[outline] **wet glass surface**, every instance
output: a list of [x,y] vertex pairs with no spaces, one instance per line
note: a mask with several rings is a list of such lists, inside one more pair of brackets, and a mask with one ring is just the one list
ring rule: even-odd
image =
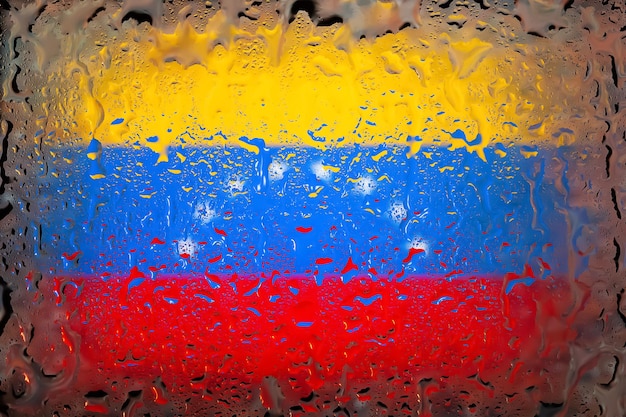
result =
[[626,8],[622,1],[534,0],[502,1],[318,0],[192,2],[145,0],[107,1],[0,1],[2,29],[0,127],[0,284],[0,414],[12,416],[50,415],[425,416],[626,416],[626,307],[625,292],[626,214]]

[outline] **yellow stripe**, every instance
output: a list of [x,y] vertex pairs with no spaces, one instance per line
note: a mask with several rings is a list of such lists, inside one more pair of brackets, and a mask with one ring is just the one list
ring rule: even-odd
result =
[[[57,90],[58,114],[65,115],[65,124],[72,122],[85,142],[95,137],[105,144],[151,148],[167,161],[167,147],[182,143],[209,146],[248,146],[237,139],[242,136],[263,138],[269,146],[294,145],[320,147],[358,144],[369,145],[406,143],[408,136],[419,136],[423,141],[410,142],[410,153],[418,152],[423,144],[440,144],[457,148],[464,147],[484,158],[484,148],[495,142],[547,141],[561,127],[571,127],[564,110],[575,93],[540,91],[553,89],[554,79],[539,74],[538,69],[558,64],[558,56],[553,63],[538,60],[531,55],[511,54],[511,47],[498,45],[478,31],[466,39],[452,39],[446,34],[427,40],[423,30],[407,29],[370,40],[354,40],[346,26],[316,27],[302,13],[284,30],[279,23],[272,29],[262,28],[252,33],[227,25],[229,43],[216,45],[217,35],[208,29],[222,25],[224,20],[219,11],[204,33],[198,33],[186,22],[180,23],[174,33],[166,34],[152,28],[146,33],[124,27],[117,40],[112,40],[89,59],[85,59],[87,71],[66,62]],[[459,128],[471,140],[481,133],[482,142],[471,145],[450,135]],[[111,125],[117,118],[124,118],[122,123]]]

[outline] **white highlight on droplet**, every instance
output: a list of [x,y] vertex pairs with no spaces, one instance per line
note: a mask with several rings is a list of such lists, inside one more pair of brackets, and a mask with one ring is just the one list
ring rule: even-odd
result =
[[284,178],[284,173],[290,168],[285,162],[281,161],[272,161],[268,167],[268,174],[270,181],[280,180]]
[[370,177],[361,177],[356,182],[354,190],[359,194],[364,195],[368,195],[372,193],[376,189],[377,185],[376,181]]
[[324,166],[320,161],[313,163],[311,166],[311,170],[318,180],[327,181],[331,180],[332,174],[331,170]]
[[201,224],[206,224],[215,218],[217,214],[215,210],[211,208],[210,204],[207,202],[200,202],[196,207],[193,216],[194,218],[200,220]]
[[392,220],[396,223],[401,223],[407,216],[407,211],[403,204],[400,202],[394,202],[391,206],[389,210],[389,215]]
[[409,244],[409,248],[412,249],[423,250],[428,255],[429,245],[422,237],[416,236],[411,239],[411,240]]
[[245,183],[240,177],[236,177],[228,181],[228,186],[229,190],[232,194],[243,191]]
[[198,246],[196,242],[189,238],[179,240],[177,244],[177,248],[179,256],[183,256],[192,257],[196,254],[198,250]]

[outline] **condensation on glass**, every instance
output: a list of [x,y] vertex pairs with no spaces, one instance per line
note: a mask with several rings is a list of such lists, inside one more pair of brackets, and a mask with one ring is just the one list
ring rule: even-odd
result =
[[626,416],[626,298],[624,293],[626,244],[626,8],[622,0],[476,0],[162,1],[158,0],[12,1],[0,1],[2,25],[0,147],[0,414],[12,416],[53,415],[215,415],[608,416]]

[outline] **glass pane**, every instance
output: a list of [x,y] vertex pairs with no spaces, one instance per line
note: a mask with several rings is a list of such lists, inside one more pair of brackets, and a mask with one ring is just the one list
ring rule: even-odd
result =
[[626,238],[626,92],[626,9],[622,1],[504,0],[475,1],[347,0],[292,1],[37,0],[2,2],[0,205],[1,289],[0,340],[0,413],[12,416],[50,415],[423,416],[626,416],[624,267]]

